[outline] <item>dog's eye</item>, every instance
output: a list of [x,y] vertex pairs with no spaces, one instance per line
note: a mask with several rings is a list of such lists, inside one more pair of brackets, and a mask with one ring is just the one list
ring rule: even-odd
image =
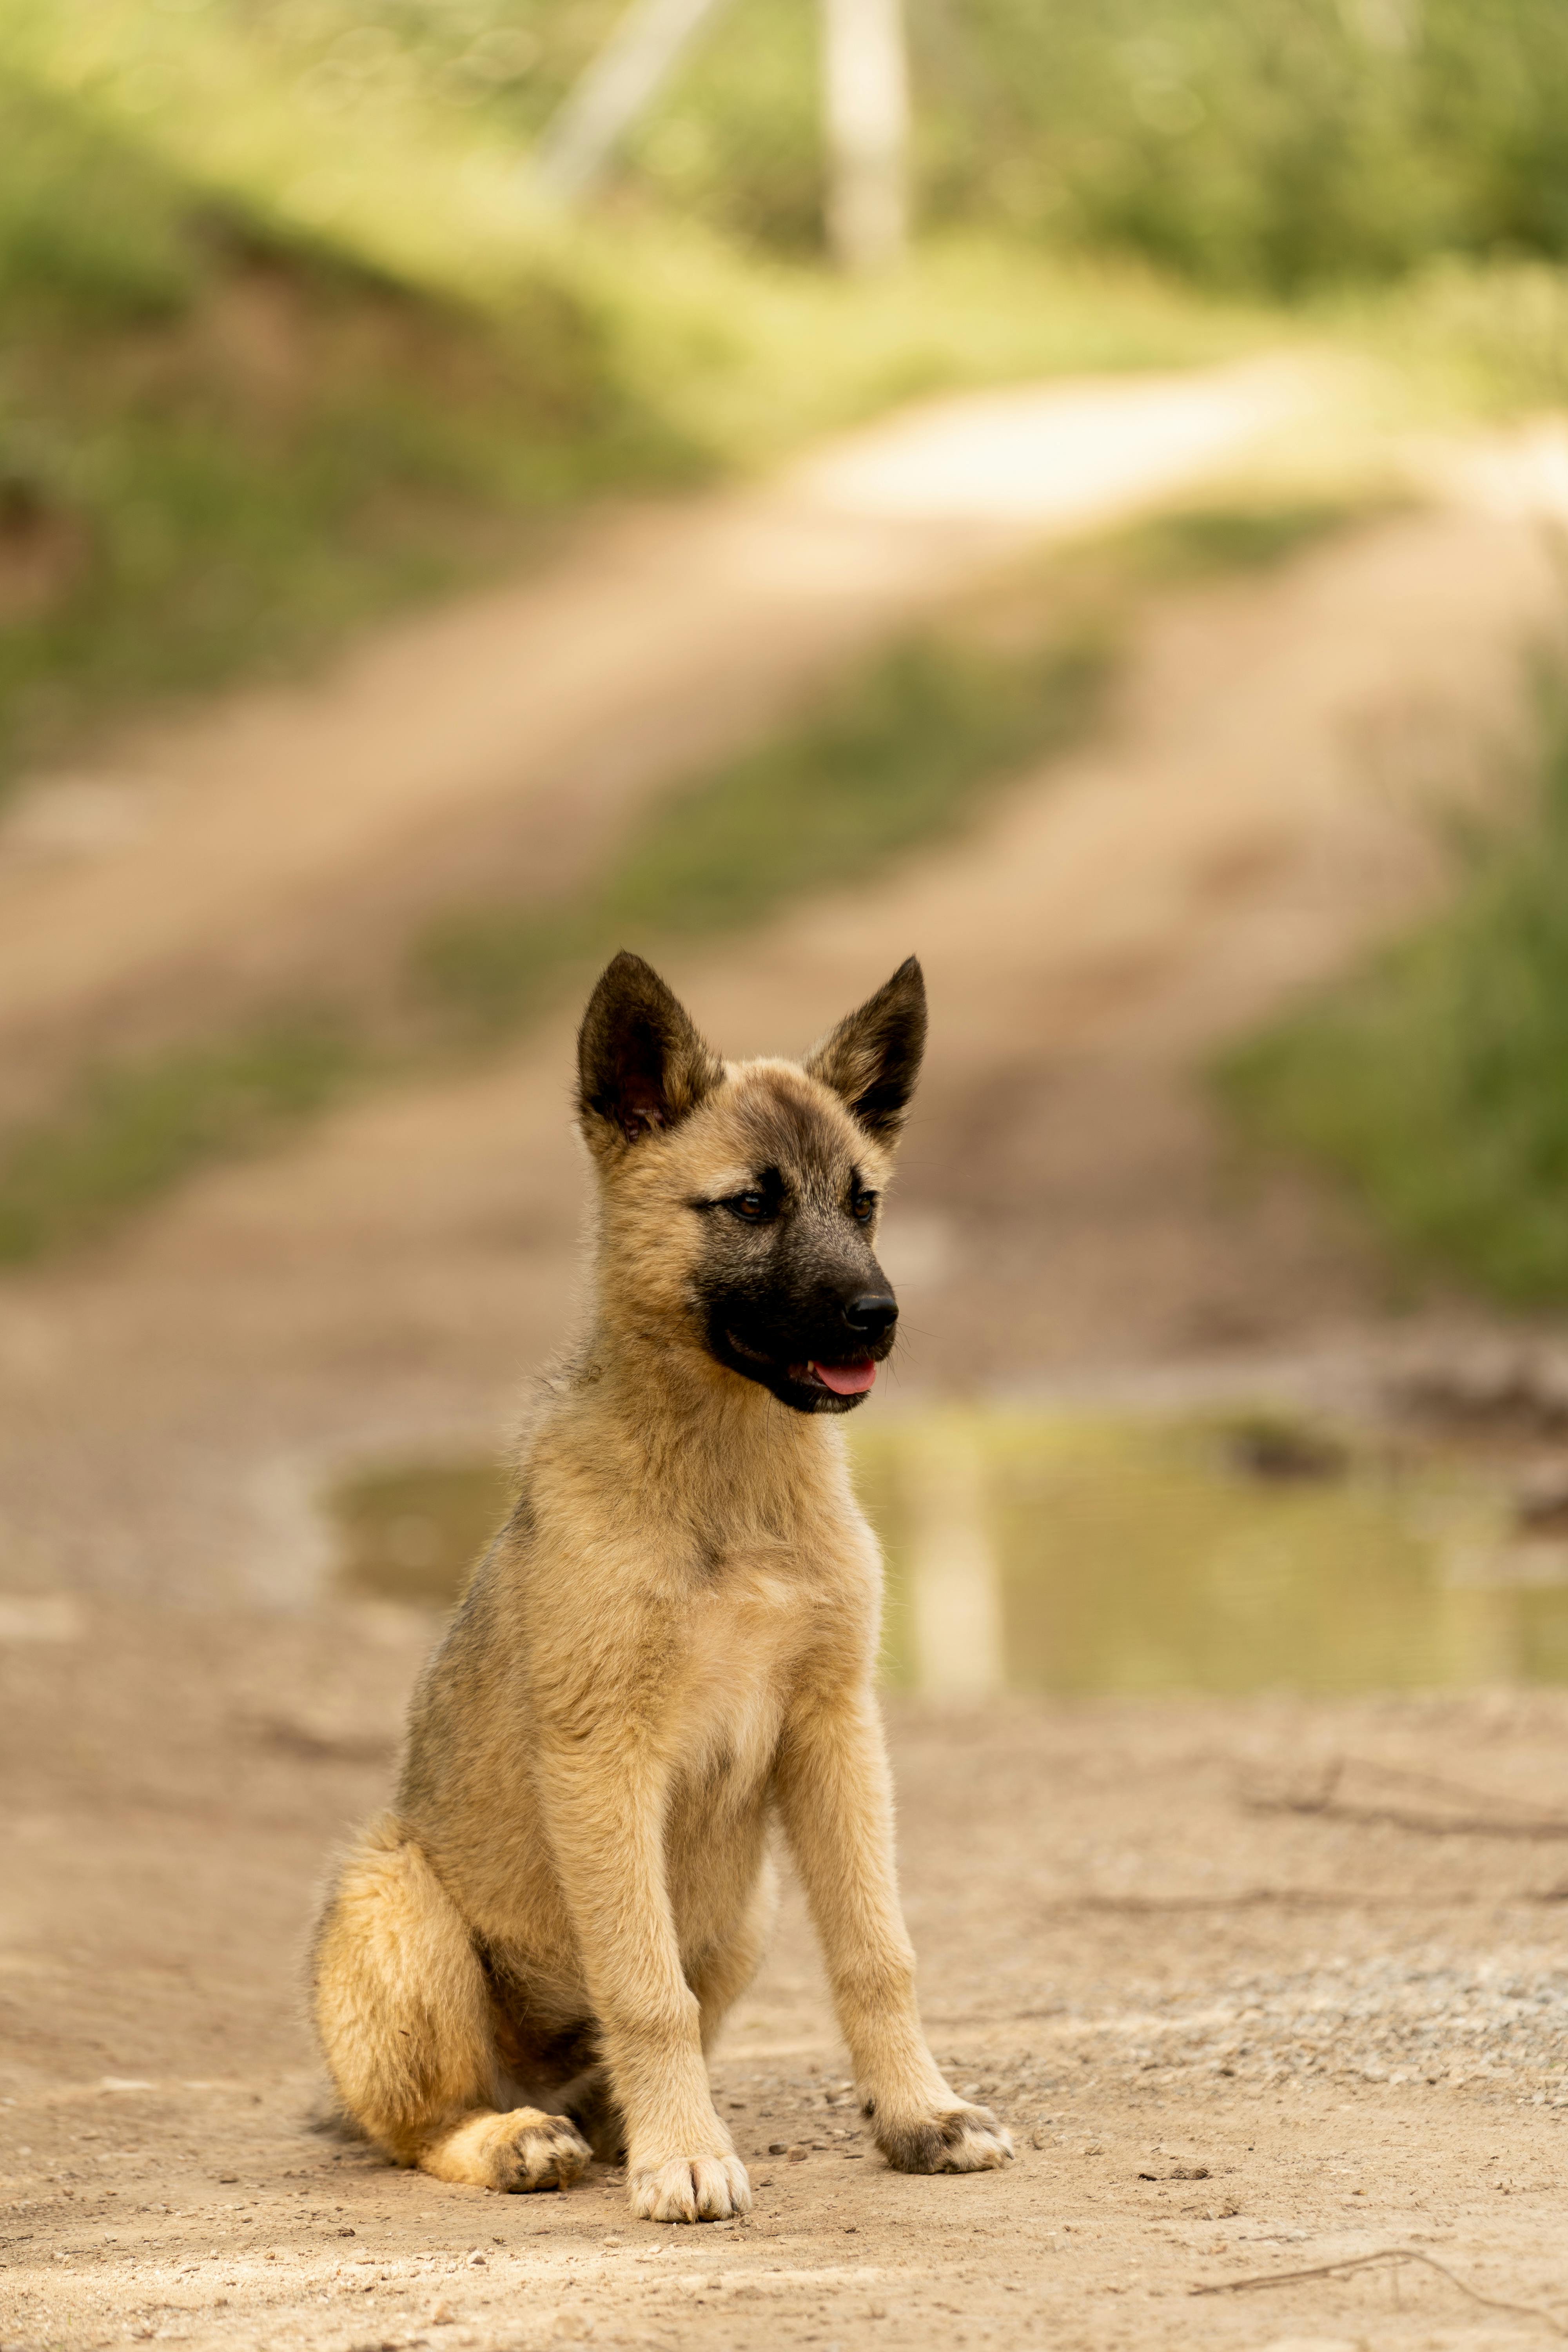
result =
[[749,1223],[762,1223],[767,1213],[767,1204],[764,1195],[756,1192],[746,1192],[729,1200],[726,1204],[735,1215]]
[[877,1205],[876,1194],[863,1193],[856,1197],[851,1203],[851,1213],[857,1222],[866,1225],[873,1219]]

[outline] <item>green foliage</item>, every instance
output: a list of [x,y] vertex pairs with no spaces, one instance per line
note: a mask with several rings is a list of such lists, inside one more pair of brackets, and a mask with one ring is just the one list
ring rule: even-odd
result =
[[0,68],[0,774],[57,750],[103,709],[299,656],[363,614],[437,589],[518,554],[525,525],[605,480],[678,478],[698,465],[697,452],[627,387],[596,304],[542,268],[515,287],[504,319],[431,290],[183,174],[100,110]]
[[51,93],[0,79],[0,313],[11,337],[24,320],[35,329],[69,325],[90,332],[115,333],[132,323],[166,317],[186,307],[195,288],[195,259],[178,183],[123,141]]
[[1449,1269],[1514,1304],[1568,1299],[1568,709],[1558,693],[1547,709],[1538,788],[1528,823],[1519,831],[1470,846],[1468,875],[1454,906],[1342,988],[1234,1054],[1220,1071],[1223,1088],[1247,1128],[1268,1142],[1305,1154],[1347,1179],[1394,1241],[1423,1264]]
[[[1283,292],[1403,270],[1436,252],[1568,252],[1568,169],[1559,132],[1568,104],[1568,15],[1546,0],[917,0],[910,12],[921,137],[920,200],[927,221],[973,224],[1096,248],[1118,245],[1210,285]],[[799,181],[811,151],[810,82],[816,60],[799,58],[785,28],[792,0],[754,0],[728,16],[639,147],[637,163],[659,189],[705,205],[726,227],[793,244],[800,236]],[[771,74],[775,97],[765,136],[749,93]]]
[[128,1211],[153,1198],[200,1163],[259,1148],[335,1097],[361,1066],[361,1057],[343,1030],[324,1015],[269,1021],[222,1044],[181,1048],[93,1076],[83,1086],[68,1116],[16,1139],[0,1167],[0,1263],[24,1261],[90,1237]]
[[1173,508],[1136,524],[1121,536],[1115,553],[1147,580],[1169,583],[1267,569],[1284,562],[1320,541],[1389,509],[1391,499],[1346,490],[1282,499],[1259,497]]
[[[930,228],[1005,235],[1100,251],[1116,246],[1212,286],[1279,294],[1404,271],[1437,255],[1568,255],[1568,169],[1559,129],[1568,110],[1568,12],[1549,0],[910,0],[920,215]],[[162,49],[230,41],[275,79],[305,124],[374,126],[405,148],[421,125],[471,158],[526,151],[619,17],[616,0],[195,0],[163,27]],[[740,0],[718,13],[632,141],[612,198],[619,228],[647,206],[777,253],[807,254],[821,247],[820,66],[815,9],[805,0]],[[144,79],[158,66],[151,10],[130,0],[89,0],[97,16],[138,16],[135,40],[96,41]],[[47,0],[46,15],[79,32],[86,0]]]
[[1496,261],[1487,265],[1451,257],[1425,268],[1397,289],[1340,308],[1333,322],[1342,334],[1394,362],[1409,386],[1439,414],[1511,414],[1568,404],[1568,270],[1544,260]]
[[630,940],[647,943],[743,929],[808,889],[855,883],[889,857],[952,825],[973,808],[980,793],[1030,758],[1044,755],[1084,723],[1107,666],[1108,648],[1087,635],[1004,656],[929,636],[910,640],[877,662],[805,725],[736,760],[655,811],[608,874],[567,905],[541,910],[522,903],[446,919],[419,949],[417,971],[437,999],[484,1028],[516,1020],[564,970],[594,962]]
[[[910,0],[921,212],[930,225],[986,228],[1092,247],[1119,245],[1213,285],[1282,292],[1405,269],[1437,252],[1562,255],[1568,251],[1568,164],[1559,130],[1568,110],[1568,12],[1548,0]],[[778,251],[801,252],[820,244],[819,66],[812,10],[799,0],[748,0],[721,12],[634,142],[621,188]],[[524,142],[535,134],[617,17],[613,0],[250,0],[248,16],[321,88],[386,94],[419,76],[476,126]]]

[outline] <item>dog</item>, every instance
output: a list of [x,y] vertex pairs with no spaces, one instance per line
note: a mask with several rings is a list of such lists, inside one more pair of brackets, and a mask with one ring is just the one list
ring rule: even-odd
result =
[[579,1032],[578,1125],[597,1173],[592,1312],[578,1351],[550,1377],[517,1459],[517,1500],[415,1692],[395,1809],[366,1829],[335,1878],[312,1947],[313,2017],[344,2121],[399,2164],[502,2192],[569,2187],[596,2157],[625,2164],[633,2215],[661,2222],[724,2219],[750,2209],[749,2179],[710,2094],[704,2053],[760,1961],[771,1912],[770,1824],[779,1823],[809,1898],[865,2116],[889,2166],[912,2173],[972,2172],[1008,2162],[1012,2143],[991,2113],[954,2095],[923,2038],[894,1873],[890,1777],[873,1686],[882,1577],[879,1549],[853,1495],[837,1420],[863,1402],[894,1343],[898,1305],[873,1252],[880,1204],[924,1048],[925,983],[913,958],[805,1058],[723,1064],[649,964],[622,952],[595,985]]

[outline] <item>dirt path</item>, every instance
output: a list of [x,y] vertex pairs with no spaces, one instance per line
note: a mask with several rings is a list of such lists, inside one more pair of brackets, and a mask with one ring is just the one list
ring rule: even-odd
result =
[[[927,962],[935,1013],[931,1059],[887,1248],[907,1305],[903,1387],[965,1388],[1246,1348],[1310,1346],[1382,1317],[1380,1270],[1316,1198],[1282,1181],[1238,1192],[1192,1072],[1205,1051],[1343,960],[1434,886],[1433,803],[1478,791],[1520,718],[1520,647],[1554,607],[1555,574],[1544,547],[1524,523],[1459,506],[1379,525],[1271,575],[1179,595],[1149,621],[1107,737],[1021,784],[969,838],[911,857],[873,888],[806,905],[744,944],[675,959],[670,975],[727,1050],[797,1049],[916,947]],[[518,1381],[559,1342],[569,1319],[581,1174],[564,1118],[572,1023],[564,1012],[492,1066],[352,1108],[289,1153],[208,1174],[95,1258],[6,1282],[0,1337],[0,1504],[8,1582],[154,1596],[308,1599],[328,1565],[311,1493],[343,1461],[402,1447],[499,1443]]]
[[835,444],[773,483],[695,504],[605,517],[531,579],[384,632],[313,686],[242,694],[185,721],[150,727],[106,751],[101,770],[39,784],[0,830],[0,1102],[22,1103],[72,1055],[109,1036],[168,1035],[222,1004],[341,980],[348,941],[356,971],[394,951],[423,910],[508,882],[548,895],[589,867],[638,798],[743,740],[865,646],[1021,545],[1111,522],[1239,453],[1324,396],[1303,366],[1269,361],[1196,377],[1005,392],[945,401]]
[[628,2222],[620,2180],[596,2170],[566,2198],[500,2199],[392,2172],[301,2127],[314,2080],[296,2008],[295,1970],[322,1854],[346,1821],[381,1801],[402,1693],[428,1632],[386,1611],[159,1620],[101,1606],[87,1643],[0,1656],[5,2052],[0,2065],[0,2340],[37,2352],[162,2340],[226,2352],[523,2351],[565,2343],[772,2352],[778,2347],[1182,2347],[1184,2352],[1490,2352],[1552,2341],[1548,2326],[1480,2307],[1433,2270],[1318,2279],[1263,2294],[1193,2292],[1402,2247],[1434,2259],[1484,2296],[1563,2310],[1568,2298],[1568,2032],[1563,2024],[1563,1844],[1258,1811],[1338,1752],[1373,1771],[1439,1774],[1515,1812],[1560,1785],[1568,1711],[1560,1696],[1306,1706],[1284,1702],[990,1706],[984,1716],[894,1712],[905,1884],[934,2047],[954,2076],[1005,2114],[1021,2150],[1008,2172],[958,2181],[889,2175],[861,2135],[800,1909],[790,1900],[766,1969],[738,2011],[715,2067],[716,2090],[757,2183],[751,2221],[677,2232]]
[[[286,1155],[208,1174],[96,1257],[0,1285],[0,2345],[74,2351],[154,2338],[236,2352],[602,2343],[733,2347],[973,2345],[1405,2352],[1550,2341],[1543,2323],[1483,2307],[1430,2269],[1194,2299],[1192,2288],[1402,2247],[1431,2255],[1485,2296],[1564,2305],[1563,1841],[1258,1811],[1331,1755],[1557,1808],[1568,1713],[1556,1696],[1313,1706],[1276,1701],[896,1711],[906,1883],[937,2050],[1008,2116],[1022,2153],[1009,2173],[963,2183],[897,2179],[855,2140],[816,1963],[795,1906],[715,2075],[759,2187],[753,2221],[658,2236],[626,2222],[619,2185],[596,2175],[571,2198],[499,2200],[393,2174],[302,2129],[311,2075],[294,1972],[324,1851],[382,1798],[402,1699],[432,1629],[415,1614],[332,1602],[315,1488],[360,1455],[499,1437],[513,1388],[566,1327],[580,1174],[564,1120],[571,1019],[563,1013],[494,1067],[351,1108]],[[1436,883],[1432,802],[1489,789],[1520,721],[1520,647],[1555,611],[1557,574],[1528,520],[1471,488],[1445,508],[1373,526],[1271,574],[1176,595],[1149,616],[1104,739],[1020,783],[968,838],[912,857],[872,889],[802,907],[752,940],[672,961],[669,973],[728,1049],[796,1047],[917,946],[931,976],[936,1034],[888,1252],[907,1304],[909,1392],[1093,1375],[1248,1349],[1378,1349],[1394,1325],[1375,1259],[1310,1192],[1279,1182],[1238,1190],[1194,1076],[1204,1054],[1421,903]],[[94,868],[58,866],[48,891],[125,889],[152,839]],[[57,1008],[100,984],[63,955]]]

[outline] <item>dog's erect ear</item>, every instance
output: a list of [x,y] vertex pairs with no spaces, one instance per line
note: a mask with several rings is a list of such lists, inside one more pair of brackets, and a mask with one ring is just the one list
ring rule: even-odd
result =
[[910,956],[875,995],[842,1021],[813,1048],[804,1064],[807,1073],[837,1092],[858,1122],[885,1146],[897,1142],[920,1070],[927,1030],[926,993],[919,960]]
[[636,1143],[651,1131],[674,1126],[723,1079],[723,1066],[700,1035],[687,1013],[657,972],[640,957],[622,950],[608,965],[593,992],[578,1034],[579,1114],[584,1134],[595,1149]]

